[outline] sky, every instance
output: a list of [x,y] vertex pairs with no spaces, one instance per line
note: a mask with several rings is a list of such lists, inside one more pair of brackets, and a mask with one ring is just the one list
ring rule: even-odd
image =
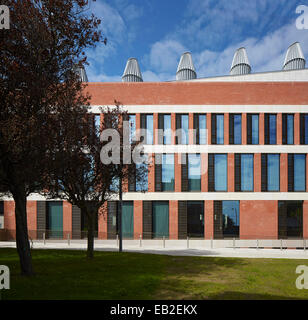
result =
[[296,41],[300,42],[304,55],[308,60],[308,29],[298,30],[296,26],[296,21],[300,15],[296,13],[296,8],[300,5],[308,5],[308,0],[175,0],[97,0],[90,4],[89,10],[102,20],[101,29],[103,33],[107,38],[107,45],[101,44],[94,48],[87,51],[89,65],[85,67],[90,82],[109,82],[120,81],[128,58],[133,57],[138,60],[144,81],[166,81],[175,80],[176,71],[181,55],[187,51],[191,52],[198,78],[225,75],[229,74],[234,53],[237,48],[245,46],[253,72],[260,72],[281,70],[287,48]]

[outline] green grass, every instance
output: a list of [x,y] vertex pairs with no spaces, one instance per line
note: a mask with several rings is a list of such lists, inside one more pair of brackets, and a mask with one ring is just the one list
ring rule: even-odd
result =
[[2,290],[2,299],[138,299],[282,299],[308,299],[308,290],[298,290],[295,286],[295,281],[298,276],[295,272],[296,266],[308,264],[308,260],[270,259],[217,258],[213,257],[182,257],[133,253],[101,252],[95,252],[95,257],[93,261],[86,260],[84,251],[50,250],[33,250],[33,262],[36,275],[30,278],[21,276],[18,257],[15,249],[0,249],[0,263],[9,266],[11,273],[11,290]]

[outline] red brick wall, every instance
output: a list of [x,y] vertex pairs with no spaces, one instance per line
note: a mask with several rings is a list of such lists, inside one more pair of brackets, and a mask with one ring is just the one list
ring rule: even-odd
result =
[[63,238],[66,239],[67,239],[69,235],[70,240],[71,238],[72,240],[72,205],[67,201],[63,201]]
[[174,160],[175,182],[175,192],[181,192],[181,166],[180,159],[181,155],[179,154],[174,154]]
[[201,188],[201,192],[208,192],[208,154],[201,154]]
[[288,155],[286,154],[281,154],[280,157],[280,192],[288,192]]
[[224,143],[225,145],[229,145],[229,113],[225,113],[224,116]]
[[98,238],[101,239],[107,239],[107,202],[105,202],[103,206],[100,208],[98,218]]
[[4,201],[4,229],[7,229],[8,231],[9,237],[11,238],[11,237],[15,239],[15,231],[14,231],[16,227],[15,220],[15,205],[14,201]]
[[300,117],[299,113],[295,113],[297,114],[294,114],[294,143],[295,145],[299,145],[300,143]]
[[169,203],[169,239],[178,239],[178,201],[170,200]]
[[212,200],[205,200],[204,203],[204,238],[206,239],[210,239],[214,237],[214,201]]
[[228,168],[227,169],[228,175],[227,180],[228,178],[228,192],[234,192],[234,158],[234,153],[230,154],[227,155]]
[[135,200],[134,203],[134,239],[139,239],[141,234],[142,237],[143,229],[143,202],[140,200]]
[[306,239],[308,239],[308,201],[304,201],[303,204],[303,237]]
[[248,114],[244,113],[242,115],[242,144],[245,145],[247,144],[247,115]]
[[254,192],[261,192],[261,155],[260,153],[256,153],[255,155],[254,153]]
[[257,238],[262,239],[278,239],[278,201],[255,201],[241,200],[240,203],[240,239],[255,239]]
[[37,201],[33,201],[29,200],[28,202],[27,200],[27,217],[28,233],[30,238],[32,239],[36,239],[37,237],[37,231],[36,233],[37,227]]

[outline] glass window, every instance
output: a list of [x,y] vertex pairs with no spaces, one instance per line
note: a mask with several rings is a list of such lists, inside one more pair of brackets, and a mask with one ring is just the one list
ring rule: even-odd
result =
[[224,144],[224,115],[216,115],[216,132],[217,130],[216,137],[216,143],[219,144]]
[[292,115],[287,115],[287,144],[293,144],[294,138],[294,116]]
[[174,191],[174,155],[172,154],[163,154],[162,157],[162,191]]
[[189,142],[189,116],[187,115],[181,115],[181,127],[182,131],[181,138],[181,144],[188,144]]
[[122,206],[122,234],[123,238],[133,238],[134,234],[134,208],[133,201],[123,201]]
[[153,201],[153,209],[152,222],[153,238],[169,237],[169,203],[167,202]]
[[267,176],[267,182],[268,186],[267,190],[270,191],[279,191],[280,189],[280,158],[279,154],[268,154],[267,165],[268,165]]
[[227,191],[227,155],[225,154],[215,154],[214,157],[214,175],[215,191]]
[[252,144],[259,144],[259,115],[252,115]]
[[234,237],[238,237],[239,235],[239,222],[240,224],[239,215],[239,201],[222,201],[222,205],[223,235],[225,237],[231,236]]
[[206,127],[206,115],[202,115],[204,114],[200,115],[199,116],[199,144],[207,144],[206,138],[207,140]]
[[153,115],[146,115],[146,144],[151,145],[153,144]]
[[129,141],[131,144],[134,140],[135,142],[136,136],[136,116],[134,115],[129,115]]
[[188,183],[189,187],[189,191],[200,191],[201,189],[201,169],[200,158],[200,154],[188,154],[188,179],[189,179]]
[[137,174],[136,181],[136,192],[144,191],[148,191],[148,164],[146,163],[136,163],[136,170]]
[[98,135],[100,135],[100,114],[96,114],[94,117],[95,129]]
[[164,115],[164,131],[163,144],[171,144],[171,115]]
[[306,191],[306,155],[304,154],[294,154],[294,191]]
[[276,144],[276,115],[269,114],[269,144]]
[[242,132],[241,119],[241,115],[234,115],[234,144],[241,144],[242,142]]
[[251,154],[242,154],[241,157],[241,191],[253,191],[253,155]]

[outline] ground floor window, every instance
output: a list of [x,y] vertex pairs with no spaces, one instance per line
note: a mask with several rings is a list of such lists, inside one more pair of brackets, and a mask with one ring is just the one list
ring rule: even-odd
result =
[[280,238],[303,238],[303,201],[278,201],[278,233]]
[[50,238],[62,238],[63,236],[63,205],[62,201],[50,201],[48,202],[47,203],[47,215],[46,220],[47,230],[47,236]]
[[188,201],[187,204],[187,235],[188,237],[192,237],[203,238],[204,236],[204,202],[202,201]]
[[169,203],[165,201],[157,201],[153,202],[153,207],[152,226],[153,238],[156,238],[169,237]]

